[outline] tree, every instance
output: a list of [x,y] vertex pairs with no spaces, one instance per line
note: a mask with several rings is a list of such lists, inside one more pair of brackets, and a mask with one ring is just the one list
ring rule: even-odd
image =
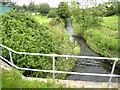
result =
[[27,10],[27,6],[25,4],[21,7],[25,10]]
[[28,11],[30,11],[34,12],[35,10],[35,3],[34,2],[30,2],[30,4],[28,6]]
[[50,9],[50,7],[48,3],[42,3],[44,4],[40,4],[40,10],[39,10],[42,15],[45,15],[49,13]]
[[120,11],[119,12],[120,1],[118,2],[107,2],[99,5],[98,7],[101,7],[102,10],[99,11],[102,11],[104,14],[104,16],[110,16],[116,14],[118,14]]
[[86,30],[92,28],[100,27],[101,26],[102,18],[103,17],[98,17],[98,13],[99,13],[98,9],[95,7],[88,8],[82,9],[76,7],[73,9],[72,10],[73,13],[72,13],[74,20],[73,18],[74,22],[75,23],[79,25],[79,28],[82,32],[83,34],[85,29]]
[[51,9],[48,15],[48,17],[53,18],[57,17],[56,9]]
[[60,2],[60,5],[59,3],[57,10],[57,14],[61,17],[59,18],[65,19],[71,16],[71,12],[69,8],[69,7],[66,2]]

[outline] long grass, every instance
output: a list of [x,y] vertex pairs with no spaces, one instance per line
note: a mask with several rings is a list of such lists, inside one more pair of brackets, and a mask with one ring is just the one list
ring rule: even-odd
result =
[[32,16],[41,24],[44,24],[49,23],[51,19],[49,18],[47,18],[47,16],[35,15]]
[[[108,17],[104,17],[103,22],[104,20],[103,25],[106,27],[101,27],[101,29],[87,30],[86,30],[84,34],[84,38],[85,38],[87,43],[93,50],[97,52],[103,56],[110,57],[118,57],[118,53],[119,49],[118,44],[118,32],[119,32],[117,28],[118,28],[118,17],[116,16],[112,16]],[[118,62],[118,67],[120,64],[120,62]]]
[[54,83],[48,80],[49,81],[45,83],[45,82],[36,81],[34,80],[35,81],[25,80],[22,79],[22,75],[19,71],[15,70],[13,70],[11,71],[7,72],[9,71],[4,71],[0,72],[0,73],[2,76],[2,78],[0,78],[0,81],[2,81],[2,88],[60,88],[64,87],[62,85],[52,84]]
[[112,29],[113,30],[118,30],[118,24],[119,26],[118,21],[118,16],[114,15],[115,16],[104,17],[103,20],[103,25],[107,27]]

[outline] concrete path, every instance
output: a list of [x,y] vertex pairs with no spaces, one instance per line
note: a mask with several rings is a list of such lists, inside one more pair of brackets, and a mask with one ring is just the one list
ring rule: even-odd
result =
[[[55,79],[55,83],[57,84],[61,84],[65,86],[66,88],[119,88],[120,90],[120,82],[119,84],[117,83],[110,83],[109,87],[108,87],[108,83],[106,82],[98,82],[84,81],[80,81],[66,80],[59,80]],[[42,82],[40,81],[44,82],[47,82],[48,80],[52,81],[52,79],[36,78],[26,77],[23,77],[24,80],[34,80]]]

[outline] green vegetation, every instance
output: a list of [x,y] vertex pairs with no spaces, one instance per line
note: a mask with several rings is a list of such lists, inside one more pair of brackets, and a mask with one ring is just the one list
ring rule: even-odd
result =
[[40,4],[40,11],[39,12],[43,15],[47,15],[49,12],[50,11],[50,7],[48,3],[42,3],[44,4]]
[[97,8],[100,10],[98,11],[102,13],[98,15],[102,16],[101,15],[107,16],[111,16],[117,14],[117,16],[120,12],[119,8],[120,10],[120,1],[116,0],[117,1],[106,2],[102,4],[99,4]]
[[91,46],[91,48],[92,48],[97,52],[104,56],[111,57],[117,57],[118,55],[118,41],[117,32],[115,32],[109,29],[104,28],[101,30],[96,30],[98,29],[94,30],[89,30],[85,31],[84,36],[84,37],[86,40],[89,46]]
[[[88,45],[94,50],[99,53],[103,56],[110,57],[118,57],[118,53],[120,49],[119,50],[118,43],[118,38],[119,40],[118,35],[118,30],[114,30],[118,28],[117,26],[119,26],[114,22],[117,22],[117,16],[112,16],[110,17],[104,17],[104,23],[103,23],[106,27],[102,27],[99,31],[99,29],[88,30],[84,32],[84,38],[85,38]],[[120,65],[120,62],[117,64]],[[107,26],[110,28],[106,28]]]
[[50,18],[54,18],[57,17],[57,13],[56,9],[53,8],[53,10],[52,8],[48,14],[48,17]]
[[103,19],[104,23],[103,24],[104,26],[109,28],[113,30],[118,30],[118,24],[119,26],[118,21],[118,16],[114,15],[115,16],[105,17]]
[[[92,28],[99,28],[101,25],[102,19],[103,21],[102,17],[98,17],[97,15],[98,11],[96,8],[91,8],[81,9],[76,6],[76,3],[75,6],[73,5],[71,8],[72,14],[72,15],[71,19],[75,34],[74,32],[75,35],[82,33],[80,34],[84,34],[84,31]],[[74,9],[73,7],[74,6]]]
[[33,16],[36,20],[37,21],[41,24],[45,24],[49,23],[51,19],[50,18],[46,18],[48,17],[46,16],[34,15]]
[[3,71],[2,69],[2,73],[0,70],[0,74],[2,75],[2,78],[0,78],[0,81],[2,81],[2,86],[1,84],[2,88],[63,88],[63,86],[62,85],[58,85],[54,83],[48,79],[48,81],[46,82],[42,82],[34,80],[33,81],[29,80],[26,80],[22,79],[22,74],[18,71],[14,69],[15,70],[9,71],[11,72],[7,71]]
[[[23,11],[18,11],[12,10],[14,11],[9,11],[5,13],[2,14],[2,44],[3,44],[17,51],[24,52],[45,53],[43,54],[52,54],[56,53],[57,54],[61,54],[76,55],[79,51],[80,50],[79,47],[76,42],[74,43],[70,43],[68,39],[68,36],[64,28],[64,24],[59,22],[56,26],[51,26],[51,24],[43,22],[45,21],[43,20],[42,24],[40,24],[41,22],[41,15],[40,17],[36,16],[32,16],[32,15]],[[21,67],[28,68],[40,69],[45,70],[51,70],[52,68],[52,57],[36,56],[20,55],[12,54],[13,56],[13,60],[15,64]],[[68,71],[72,71],[74,67],[76,59],[70,58],[72,59],[60,58],[56,58],[56,65],[55,69],[57,70]],[[41,78],[51,77],[51,73],[36,72],[24,71],[23,70],[23,74],[26,76],[43,77]],[[4,48],[2,54],[6,59],[10,60],[9,59],[9,53]],[[65,78],[66,74],[56,74],[56,78],[66,79]],[[49,19],[47,20],[45,19],[47,21],[51,20]]]
[[[74,34],[77,35],[78,35],[84,38],[89,46],[95,51],[103,56],[110,57],[118,57],[118,53],[120,50],[118,46],[118,15],[119,13],[116,6],[114,6],[120,4],[117,2],[109,2],[107,3],[101,4],[97,7],[81,9],[77,7],[77,3],[71,3],[71,10],[73,14],[72,15],[71,19],[74,30]],[[108,16],[110,17],[102,17],[104,16]],[[120,61],[118,64],[119,67],[120,63]],[[117,15],[114,15],[115,13]],[[115,16],[110,16],[112,15],[113,15]]]
[[57,13],[59,16],[61,18],[65,20],[67,18],[71,16],[71,14],[68,4],[65,2],[60,2],[60,4],[59,4],[57,9]]
[[[46,23],[47,27],[48,25],[51,32],[52,33],[54,34],[54,37],[56,37],[56,41],[59,43],[58,50],[59,48],[59,52],[57,52],[57,54],[64,55],[64,54],[67,55],[76,55],[78,52],[79,54],[80,48],[77,42],[71,43],[69,41],[68,32],[67,34],[65,27],[64,29],[64,24],[60,18],[59,19],[57,18],[53,18],[49,19],[50,21],[50,23]],[[56,70],[69,71],[73,71],[76,59],[70,58],[72,59],[61,58],[57,58],[56,65]],[[56,74],[56,78],[58,79],[59,78],[63,79],[65,78],[65,74]],[[41,22],[40,20],[37,21]],[[39,15],[38,17],[40,17]],[[54,26],[53,24],[54,22]]]

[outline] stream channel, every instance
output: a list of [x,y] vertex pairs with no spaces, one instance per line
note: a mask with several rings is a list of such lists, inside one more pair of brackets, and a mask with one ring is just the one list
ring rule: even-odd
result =
[[[104,62],[107,60],[103,60],[87,59],[77,59],[75,64],[75,68],[74,68],[73,72],[90,73],[95,73],[106,74],[110,74],[112,68],[113,67],[107,64],[109,63]],[[101,55],[100,55],[91,49],[89,47],[86,43],[84,39],[82,38],[78,38],[72,37],[73,33],[73,29],[69,18],[67,20],[66,29],[68,33],[70,41],[73,42],[74,40],[78,41],[78,42],[80,45],[81,49],[79,54],[77,55],[80,56],[90,56],[101,57]],[[67,78],[65,79],[69,80],[73,80],[88,81],[103,82],[107,82],[109,81],[109,77],[104,77],[94,76],[90,76],[74,75],[67,75]],[[118,78],[112,78],[112,82],[118,82]]]

